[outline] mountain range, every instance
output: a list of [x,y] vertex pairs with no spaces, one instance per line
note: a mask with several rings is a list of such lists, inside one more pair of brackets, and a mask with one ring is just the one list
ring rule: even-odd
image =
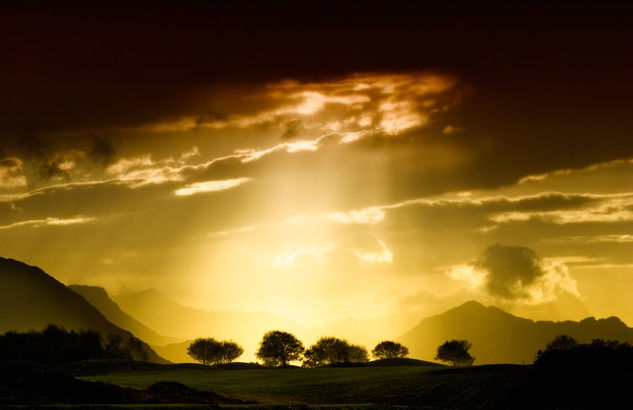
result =
[[[70,329],[94,329],[106,334],[117,334],[128,337],[133,335],[153,345],[143,344],[152,362],[166,362],[163,357],[176,362],[192,361],[186,354],[186,349],[191,340],[197,337],[214,337],[218,339],[233,339],[245,348],[244,360],[251,360],[262,335],[268,330],[280,329],[292,332],[305,341],[329,334],[326,329],[309,329],[275,314],[264,312],[222,312],[201,310],[179,304],[154,289],[111,298],[103,288],[77,285],[67,287],[40,269],[11,259],[0,258],[0,333],[12,330],[21,331],[41,329],[51,323]],[[398,338],[385,328],[384,339],[396,339],[409,348],[411,357],[432,361],[439,345],[449,339],[466,339],[472,343],[472,353],[476,358],[476,364],[497,363],[532,363],[537,352],[557,335],[566,334],[584,343],[596,338],[616,340],[633,343],[633,330],[616,317],[597,319],[591,317],[578,321],[536,321],[515,316],[501,309],[471,301],[436,315],[425,318]]]

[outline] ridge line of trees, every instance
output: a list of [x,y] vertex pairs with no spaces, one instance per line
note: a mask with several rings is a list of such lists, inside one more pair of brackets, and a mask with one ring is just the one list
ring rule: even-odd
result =
[[[267,367],[287,367],[291,362],[301,361],[303,367],[316,367],[340,364],[365,363],[369,361],[369,352],[364,346],[353,344],[344,339],[331,336],[325,336],[318,339],[313,345],[306,349],[301,341],[291,333],[279,330],[271,330],[264,334],[255,355]],[[230,363],[243,353],[243,348],[233,341],[218,341],[213,338],[198,338],[189,345],[187,352],[193,359],[205,365],[224,364]],[[454,366],[471,366],[476,359],[469,352],[472,344],[465,340],[450,340],[439,346],[435,359],[446,362]],[[376,359],[400,359],[408,356],[409,352],[407,347],[394,341],[384,340],[377,344],[370,354]]]
[[148,353],[144,350],[142,341],[133,336],[126,338],[118,334],[111,334],[105,335],[95,330],[89,329],[76,331],[50,324],[41,331],[34,331],[22,332],[10,331],[0,335],[0,361],[19,361],[24,360],[51,363],[67,363],[77,361],[93,359],[117,359],[141,361],[148,361]]

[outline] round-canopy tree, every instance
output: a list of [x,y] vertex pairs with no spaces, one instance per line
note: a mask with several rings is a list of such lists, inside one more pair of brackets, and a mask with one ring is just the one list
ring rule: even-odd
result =
[[351,363],[368,362],[368,356],[367,351],[363,346],[350,344],[348,341],[332,337],[322,337],[313,345],[305,351],[304,356],[305,357],[303,365],[306,367],[314,367],[336,363]]
[[408,348],[398,343],[391,341],[382,341],[377,345],[372,352],[372,354],[375,358],[380,359],[405,358],[409,353]]
[[188,346],[187,352],[193,359],[200,362],[204,365],[209,365],[219,363],[230,363],[243,353],[243,349],[236,343],[232,341],[218,341],[213,338],[198,338]]
[[472,344],[466,340],[452,340],[446,342],[438,347],[437,354],[435,359],[447,362],[454,366],[471,366],[476,358],[470,355],[469,351],[472,346]]
[[303,344],[294,335],[282,331],[277,330],[267,332],[263,337],[260,343],[256,356],[263,361],[265,365],[272,366],[279,366],[286,367],[289,362],[300,359],[301,355],[305,351]]
[[220,363],[230,363],[237,358],[242,355],[244,351],[242,347],[235,342],[230,340],[226,340],[221,342],[222,345],[221,350]]

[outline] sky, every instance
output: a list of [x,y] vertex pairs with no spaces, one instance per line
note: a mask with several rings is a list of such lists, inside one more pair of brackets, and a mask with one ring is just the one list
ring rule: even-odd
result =
[[115,295],[153,288],[184,304],[212,310],[270,311],[301,323],[323,325],[352,318],[423,317],[474,299],[529,318],[556,320],[617,316],[633,326],[633,123],[630,7],[603,3],[536,3],[520,6],[395,3],[254,4],[139,2],[125,4],[3,5],[0,44],[0,142],[0,254],[41,267],[64,283],[98,285]]

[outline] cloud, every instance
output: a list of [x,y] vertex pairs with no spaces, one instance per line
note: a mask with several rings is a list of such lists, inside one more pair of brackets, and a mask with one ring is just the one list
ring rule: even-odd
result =
[[117,156],[117,152],[113,144],[109,141],[105,139],[96,139],[92,140],[89,148],[88,148],[86,157],[91,161],[96,164],[102,167],[106,167],[114,162]]
[[51,182],[56,183],[63,181],[67,182],[86,174],[101,170],[110,165],[115,160],[117,153],[113,143],[109,140],[75,135],[74,138],[60,137],[41,138],[36,136],[25,137],[21,138],[11,137],[5,142],[6,152],[12,153],[15,158],[19,158],[21,171],[27,185],[32,188]]
[[23,187],[27,185],[27,181],[26,177],[23,173],[23,168],[24,164],[19,158],[5,158],[0,160],[0,188],[10,188]]
[[447,272],[448,276],[456,280],[465,282],[470,289],[475,289],[479,288],[484,284],[486,277],[485,273],[481,271],[476,269],[471,265],[457,265],[450,268]]
[[561,260],[553,259],[541,260],[532,249],[519,246],[493,245],[488,247],[476,261],[470,264],[456,266],[446,272],[452,279],[464,281],[468,284],[469,288],[482,290],[492,297],[507,301],[513,301],[528,304],[539,304],[554,301],[564,291],[579,297],[575,281],[570,275],[567,267]]
[[313,140],[304,140],[289,142],[284,142],[265,149],[240,149],[235,151],[235,157],[240,158],[240,161],[244,163],[255,161],[275,152],[282,151],[286,151],[287,153],[291,153],[305,151],[314,151],[318,150],[321,142],[327,136],[323,136]]
[[[426,125],[432,116],[450,110],[455,104],[454,93],[457,86],[456,79],[448,75],[416,71],[396,73],[366,73],[343,76],[328,81],[314,82],[305,82],[290,80],[268,83],[260,90],[253,91],[252,97],[258,98],[260,107],[249,112],[238,112],[222,117],[210,118],[202,122],[192,117],[183,118],[161,125],[157,125],[153,128],[185,131],[202,127],[215,129],[234,128],[247,128],[263,125],[282,129],[282,139],[294,139],[300,134],[316,130],[329,130],[354,135],[356,139],[366,136],[369,130],[387,136],[397,136],[406,131]],[[351,142],[349,137],[343,142]]]
[[282,253],[275,255],[273,262],[273,266],[287,267],[295,264],[300,259],[305,258],[317,263],[323,263],[326,254],[334,250],[337,246],[334,244],[330,244],[326,246],[320,247],[300,248],[292,252],[286,253]]
[[583,243],[633,243],[633,235],[629,234],[598,234],[596,235],[585,235],[567,236],[556,239],[560,242]]
[[354,253],[362,263],[369,264],[382,264],[386,263],[390,264],[393,260],[393,254],[391,251],[383,241],[379,239],[377,239],[380,246],[381,250],[380,252],[368,252],[359,250],[355,250]]
[[[621,201],[625,207],[631,194],[606,195],[586,194],[569,194],[558,192],[544,192],[532,195],[519,195],[515,196],[493,195],[474,197],[469,193],[460,192],[441,197],[421,198],[408,199],[403,201],[344,211],[339,211],[323,213],[325,217],[334,222],[345,224],[376,224],[382,222],[389,212],[408,209],[431,210],[458,210],[463,213],[468,209],[486,219],[482,221],[505,222],[513,220],[527,220],[536,215],[563,215],[581,211],[572,208],[580,208],[594,205],[604,208],[611,206],[602,204],[605,201]],[[607,213],[603,212],[602,218],[612,218]]]
[[[300,261],[308,261],[320,264],[329,262],[328,255],[334,254],[339,263],[344,260],[350,261],[354,261],[363,265],[370,265],[391,264],[393,261],[393,253],[382,240],[372,235],[373,239],[378,243],[379,251],[374,249],[370,250],[353,247],[349,244],[345,245],[337,243],[330,243],[324,246],[318,247],[306,247],[297,249],[291,252],[286,252],[275,255],[273,263],[274,266],[290,266]],[[375,248],[375,246],[370,247]]]
[[586,194],[580,195],[590,200],[585,206],[581,206],[576,209],[563,209],[543,211],[518,211],[502,212],[491,216],[490,220],[497,223],[503,223],[520,221],[538,220],[561,225],[565,224],[580,223],[610,223],[628,221],[633,221],[633,194],[628,192],[619,194]]
[[230,235],[243,233],[250,232],[254,231],[256,228],[256,226],[250,225],[234,229],[224,230],[209,233],[207,236],[210,237],[216,237]]
[[42,219],[21,221],[6,225],[0,226],[0,230],[5,230],[22,227],[31,227],[38,228],[44,226],[64,226],[80,224],[90,222],[95,220],[95,218],[83,216],[79,215],[72,218],[60,218],[50,217]]
[[231,179],[199,182],[187,185],[185,187],[175,190],[174,194],[178,196],[188,196],[203,193],[221,191],[233,188],[243,184],[251,180],[250,178],[243,177]]
[[304,129],[302,122],[298,119],[294,119],[286,122],[284,125],[285,128],[281,137],[283,139],[293,139],[297,137]]
[[536,279],[544,274],[541,262],[533,251],[524,247],[493,245],[486,249],[484,253],[478,260],[474,266],[478,269],[487,273],[485,287],[491,295],[497,296],[508,299],[514,299],[527,296],[524,292],[526,288],[533,284]]
[[128,172],[132,169],[135,169],[144,167],[153,166],[154,162],[149,154],[148,154],[137,157],[129,158],[122,158],[108,167],[106,171],[111,174],[122,174]]
[[343,211],[327,213],[324,214],[327,218],[335,222],[346,224],[376,224],[382,221],[385,216],[385,211],[379,207],[370,207],[357,210]]

